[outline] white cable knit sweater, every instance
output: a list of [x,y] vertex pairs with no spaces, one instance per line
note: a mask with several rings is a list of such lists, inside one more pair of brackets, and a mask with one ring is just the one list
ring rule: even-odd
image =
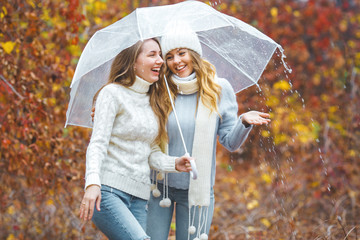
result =
[[[148,200],[150,196],[150,166],[158,170],[176,172],[175,167],[175,157],[170,157],[162,153],[159,148],[153,144],[158,132],[158,123],[149,103],[149,96],[147,93],[151,84],[138,77],[132,87],[127,88],[118,84],[110,84],[104,87],[100,92],[96,101],[94,123],[92,134],[86,155],[86,181],[85,188],[90,185],[95,184],[101,186],[101,184],[115,188],[137,197]],[[150,160],[149,155],[153,153]]]

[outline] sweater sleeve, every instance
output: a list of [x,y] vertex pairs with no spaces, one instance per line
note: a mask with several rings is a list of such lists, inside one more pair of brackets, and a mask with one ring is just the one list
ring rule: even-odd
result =
[[221,79],[222,93],[221,92],[220,108],[219,106],[221,117],[218,129],[219,141],[222,145],[230,151],[234,151],[238,149],[244,142],[248,136],[253,126],[247,127],[242,123],[241,116],[237,118],[238,105],[237,107],[236,96],[229,82],[224,79]]
[[163,153],[158,145],[153,144],[151,153],[149,157],[149,163],[150,167],[154,169],[159,171],[172,172],[177,172],[177,170],[175,168],[175,161],[176,157],[169,156]]
[[119,105],[114,97],[108,87],[104,87],[101,91],[98,96],[95,107],[95,112],[93,129],[91,138],[87,149],[86,156],[86,172],[85,179],[86,181],[85,188],[93,184],[101,186],[100,177],[100,171],[103,160],[107,157],[107,149],[109,144],[112,131],[113,125],[117,112]]

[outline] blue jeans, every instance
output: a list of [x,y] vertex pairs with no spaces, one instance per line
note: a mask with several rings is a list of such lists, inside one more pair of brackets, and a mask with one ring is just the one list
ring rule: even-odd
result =
[[[171,206],[167,208],[160,207],[159,203],[163,197],[163,185],[158,183],[158,188],[161,193],[160,197],[156,198],[151,195],[148,205],[148,210],[147,233],[152,239],[159,240],[167,240],[168,238],[171,223],[174,210],[175,208],[176,214],[176,240],[188,240],[189,217],[188,196],[188,190],[177,189],[175,188],[169,187],[169,197],[171,200]],[[210,228],[214,210],[214,194],[213,189],[211,189],[209,210],[208,214],[207,225],[206,230],[208,235]],[[195,218],[194,226],[198,227],[198,215]],[[192,239],[196,237],[195,233],[190,239]]]
[[95,206],[92,222],[111,240],[115,239],[122,240],[139,240],[150,239],[145,232],[147,213],[147,202],[146,200],[135,197],[124,192],[108,186],[102,185],[101,190],[101,200],[100,211],[97,211]]

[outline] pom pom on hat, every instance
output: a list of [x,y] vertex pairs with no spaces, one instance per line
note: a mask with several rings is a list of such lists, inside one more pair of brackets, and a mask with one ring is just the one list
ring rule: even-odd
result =
[[179,48],[185,48],[190,49],[196,52],[202,57],[202,50],[201,45],[199,39],[197,35],[186,22],[182,21],[173,21],[168,24],[165,30],[165,34],[161,37],[161,41],[160,43],[164,60],[167,53],[174,49]]

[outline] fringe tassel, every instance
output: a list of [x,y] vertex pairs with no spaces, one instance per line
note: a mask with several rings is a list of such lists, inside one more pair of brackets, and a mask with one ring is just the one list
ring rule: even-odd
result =
[[[159,180],[163,180],[163,198],[159,203],[160,206],[163,207],[170,207],[171,205],[171,201],[169,197],[168,182],[168,173],[159,172],[153,171],[153,176],[152,174],[153,180],[154,182],[155,180],[155,185],[152,181],[151,187],[153,196],[156,198],[161,196],[161,193],[158,188],[158,182]],[[155,176],[156,174],[156,178]]]
[[155,184],[154,184],[155,186],[153,190],[152,191],[153,196],[156,198],[160,196],[161,194],[158,188],[158,179],[157,175],[158,176],[160,172],[156,172],[154,169],[153,174],[153,179],[155,179]]
[[[207,206],[193,206],[189,207],[189,223],[188,236],[188,240],[190,240],[190,235],[196,234],[194,235],[196,236],[193,240],[206,240],[208,239],[207,230],[207,223],[208,219],[209,207]],[[197,211],[196,211],[198,208],[198,225],[197,230],[194,225],[195,221],[195,216]],[[191,215],[191,209],[193,209],[193,214],[191,218]]]
[[163,184],[163,198],[159,203],[160,206],[163,207],[170,207],[171,205],[171,201],[168,196],[169,191],[168,188],[168,173],[165,173]]

